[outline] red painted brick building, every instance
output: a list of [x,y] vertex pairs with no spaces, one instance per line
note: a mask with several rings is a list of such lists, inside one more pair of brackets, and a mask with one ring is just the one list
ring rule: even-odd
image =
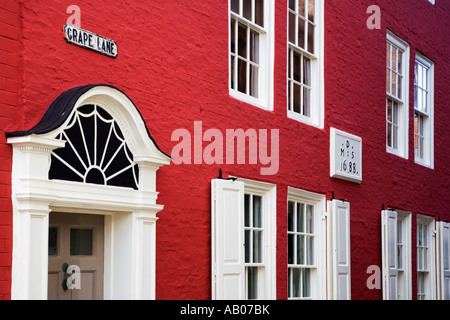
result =
[[[0,298],[7,299],[332,299],[450,299],[448,192],[450,188],[448,111],[450,70],[448,26],[450,3],[440,0],[395,0],[361,1],[339,0],[270,1],[262,0],[133,2],[79,1],[0,1],[0,250]],[[61,285],[68,266],[79,267],[80,290],[70,280]],[[109,56],[94,45],[102,43],[113,56]],[[226,143],[230,137],[247,143]],[[249,154],[239,159],[243,146]],[[64,33],[66,23],[76,24]]]

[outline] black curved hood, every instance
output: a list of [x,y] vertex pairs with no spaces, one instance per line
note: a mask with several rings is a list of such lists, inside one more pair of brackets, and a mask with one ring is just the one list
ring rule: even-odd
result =
[[[6,132],[5,134],[6,138],[26,136],[33,134],[42,134],[47,133],[61,126],[67,119],[79,98],[85,93],[95,87],[100,86],[105,86],[117,90],[126,96],[126,94],[122,91],[113,86],[105,84],[92,84],[75,87],[68,90],[59,95],[52,103],[47,110],[42,118],[37,125],[30,129],[25,131]],[[150,134],[147,127],[146,127],[149,138],[152,140],[158,150],[170,158],[171,157],[160,149],[155,141]],[[142,115],[136,107],[134,103],[132,102],[141,117],[142,119]],[[131,101],[132,101],[128,96],[126,97]]]

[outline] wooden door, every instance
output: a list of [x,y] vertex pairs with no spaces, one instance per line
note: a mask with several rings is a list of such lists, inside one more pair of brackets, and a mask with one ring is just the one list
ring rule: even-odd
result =
[[[99,300],[103,298],[104,231],[104,217],[100,215],[57,213],[51,212],[49,218],[49,244],[48,267],[48,300]],[[64,271],[75,270],[75,273],[68,274]],[[67,266],[73,266],[68,270]]]

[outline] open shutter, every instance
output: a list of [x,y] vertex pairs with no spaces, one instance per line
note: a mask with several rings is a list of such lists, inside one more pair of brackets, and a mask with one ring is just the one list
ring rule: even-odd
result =
[[220,300],[239,300],[245,298],[245,278],[244,255],[244,182],[216,179],[212,181],[212,298]]
[[332,277],[331,281],[332,289],[331,293],[334,300],[351,300],[351,271],[350,248],[350,203],[340,200],[333,200],[328,202],[329,212],[329,218],[331,235],[330,236],[332,271],[331,275]]
[[382,262],[383,266],[382,270],[383,276],[383,299],[388,300],[397,300],[398,296],[398,273],[396,253],[397,239],[397,212],[389,210],[382,210]]
[[439,244],[440,248],[439,252],[440,258],[440,275],[441,289],[440,291],[442,300],[450,300],[450,223],[443,222],[439,222],[439,240],[440,238]]

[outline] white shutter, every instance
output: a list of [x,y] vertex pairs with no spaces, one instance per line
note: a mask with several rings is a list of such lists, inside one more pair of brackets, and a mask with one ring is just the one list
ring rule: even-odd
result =
[[440,262],[439,260],[440,265],[441,299],[444,300],[450,300],[450,223],[443,222],[439,222],[439,240],[440,238],[439,244],[440,248],[439,252],[440,256]]
[[398,296],[398,273],[396,253],[397,253],[397,212],[389,210],[382,210],[382,262],[383,266],[382,270],[383,276],[383,299],[388,300],[397,300]]
[[212,298],[220,300],[239,300],[245,298],[245,278],[244,253],[244,182],[216,179],[212,181]]
[[340,200],[333,200],[328,202],[329,212],[329,217],[331,236],[330,234],[331,246],[331,266],[332,270],[331,277],[331,293],[334,300],[351,300],[351,270],[350,247],[350,203]]

